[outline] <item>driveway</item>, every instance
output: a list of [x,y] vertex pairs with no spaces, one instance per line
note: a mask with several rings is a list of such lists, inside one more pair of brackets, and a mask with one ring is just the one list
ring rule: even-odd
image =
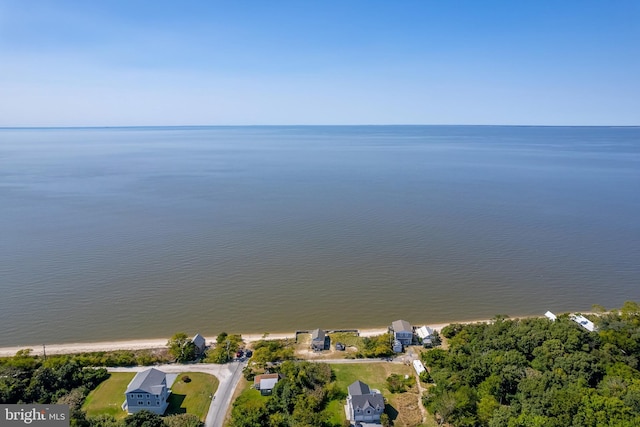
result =
[[[234,391],[242,376],[242,369],[246,366],[246,362],[233,362],[225,364],[172,364],[152,366],[157,369],[168,374],[178,374],[184,372],[199,372],[214,375],[219,381],[219,386],[211,402],[205,421],[205,427],[222,427],[227,412],[229,408]],[[108,368],[108,372],[140,372],[150,368],[150,366],[137,366],[135,367],[120,367]]]

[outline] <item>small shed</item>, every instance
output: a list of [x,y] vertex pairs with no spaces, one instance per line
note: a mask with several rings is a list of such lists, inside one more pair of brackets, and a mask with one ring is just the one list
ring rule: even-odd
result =
[[546,316],[549,320],[553,321],[557,320],[557,316],[553,313],[549,311],[548,310],[545,314],[545,318]]
[[278,381],[282,378],[282,374],[274,373],[276,374],[267,374],[257,375],[254,379],[254,388],[260,391],[261,395],[268,395],[272,394],[273,389]]

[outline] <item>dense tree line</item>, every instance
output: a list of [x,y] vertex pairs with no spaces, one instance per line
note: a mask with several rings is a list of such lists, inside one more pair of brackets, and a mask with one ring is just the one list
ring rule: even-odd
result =
[[640,426],[640,309],[637,303],[628,302],[619,310],[592,317],[598,327],[598,332],[589,332],[563,314],[554,323],[545,318],[511,320],[498,316],[489,324],[454,324],[442,329],[442,333],[449,341],[449,350],[436,349],[423,353],[423,362],[431,369],[431,376],[436,385],[425,395],[424,403],[441,424],[448,423],[455,426],[473,426],[478,425],[494,427],[545,426]]
[[18,351],[15,357],[0,359],[0,403],[8,404],[25,403],[37,403],[44,404],[57,403],[70,405],[71,426],[87,426],[85,415],[81,410],[81,406],[88,393],[109,376],[105,368],[93,368],[85,367],[71,356],[45,359],[31,356],[28,350]]
[[337,389],[332,382],[332,372],[329,365],[321,363],[300,362],[284,361],[277,370],[285,376],[276,385],[271,396],[265,399],[253,399],[242,396],[234,402],[232,412],[231,427],[258,427],[262,426],[275,427],[302,426],[328,427],[332,425],[329,420],[330,416],[325,410],[326,406],[330,400],[344,398],[344,392]]
[[[52,363],[58,363],[72,361],[82,367],[98,367],[147,366],[169,362],[171,359],[167,352],[160,352],[149,350],[139,350],[135,351],[121,350],[111,351],[93,352],[62,355],[51,355],[46,359]],[[30,357],[36,361],[40,359],[44,361],[44,357],[34,356],[30,356],[30,350],[26,349],[18,352],[16,356],[12,357],[4,357],[0,358],[0,366],[8,365],[16,363],[15,358],[20,356],[24,361],[25,357]]]

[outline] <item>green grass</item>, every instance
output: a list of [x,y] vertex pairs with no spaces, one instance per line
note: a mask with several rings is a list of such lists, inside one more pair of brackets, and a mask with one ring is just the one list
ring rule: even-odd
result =
[[[384,362],[380,363],[352,364],[336,364],[331,366],[335,374],[335,381],[338,387],[346,393],[349,385],[358,380],[363,382],[373,389],[378,389],[387,400],[390,405],[395,408],[399,408],[404,407],[400,400],[407,397],[402,394],[393,394],[387,390],[386,378],[393,373],[404,375],[406,374],[413,375],[412,368],[408,366]],[[331,413],[331,420],[339,423],[345,419],[344,410],[344,400],[340,401],[331,401],[327,408],[328,412]]]
[[111,373],[109,378],[103,382],[94,390],[90,392],[85,401],[83,408],[86,412],[88,417],[92,417],[103,414],[111,415],[118,419],[125,418],[127,414],[121,407],[125,399],[125,393],[127,386],[136,373]]
[[[172,392],[169,398],[169,405],[166,412],[167,415],[186,413],[198,416],[203,422],[210,406],[211,399],[218,387],[219,383],[218,379],[211,375],[203,373],[186,372],[179,375],[171,387]],[[188,383],[181,380],[186,374],[192,380]]]
[[349,333],[341,332],[339,333],[333,333],[329,335],[331,339],[331,344],[334,345],[339,342],[344,343],[347,347],[351,346],[355,347],[359,349],[363,348],[363,338],[356,335],[356,333]]

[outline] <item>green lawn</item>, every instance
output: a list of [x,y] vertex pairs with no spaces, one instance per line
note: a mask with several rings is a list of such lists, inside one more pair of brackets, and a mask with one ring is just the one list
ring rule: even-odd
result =
[[[397,427],[416,427],[421,425],[421,414],[418,407],[419,397],[415,386],[406,393],[396,394],[390,393],[386,386],[386,378],[393,373],[404,375],[413,375],[413,367],[394,363],[385,362],[375,363],[351,364],[334,364],[330,366],[335,374],[335,385],[347,395],[347,387],[357,380],[361,380],[374,389],[378,389],[388,401],[390,413],[394,414],[395,422]],[[326,409],[331,421],[335,425],[341,425],[345,419],[344,407],[345,399],[333,400],[329,402]],[[259,392],[251,388],[247,381],[246,388],[239,393],[236,400],[243,401],[259,400],[264,401],[270,398],[261,396]],[[429,426],[436,424],[431,422]]]
[[121,407],[125,399],[125,393],[127,386],[136,373],[111,373],[109,378],[103,382],[94,390],[89,393],[82,408],[86,411],[88,417],[93,417],[102,414],[111,415],[119,419],[124,418],[127,414]]
[[[197,415],[203,422],[207,414],[212,397],[218,388],[219,382],[217,378],[211,375],[203,373],[186,372],[179,375],[171,387],[172,393],[169,398],[169,405],[166,412],[166,415],[185,413]],[[181,379],[186,375],[192,380],[189,382],[185,382]]]
[[340,342],[347,346],[351,346],[356,347],[360,350],[363,346],[363,338],[357,335],[356,333],[341,332],[339,333],[335,333],[329,334],[331,340],[331,344],[335,346],[335,343]]
[[[417,406],[418,399],[416,387],[405,393],[393,394],[387,390],[386,378],[393,373],[404,375],[413,375],[412,367],[393,363],[383,362],[381,363],[351,364],[336,364],[332,365],[338,387],[346,392],[349,385],[358,380],[363,382],[373,389],[378,389],[387,400],[390,412],[398,411],[396,426],[416,426],[420,424],[420,417]],[[328,409],[332,415],[331,419],[336,422],[340,422],[345,419],[344,410],[344,400],[330,402]]]

